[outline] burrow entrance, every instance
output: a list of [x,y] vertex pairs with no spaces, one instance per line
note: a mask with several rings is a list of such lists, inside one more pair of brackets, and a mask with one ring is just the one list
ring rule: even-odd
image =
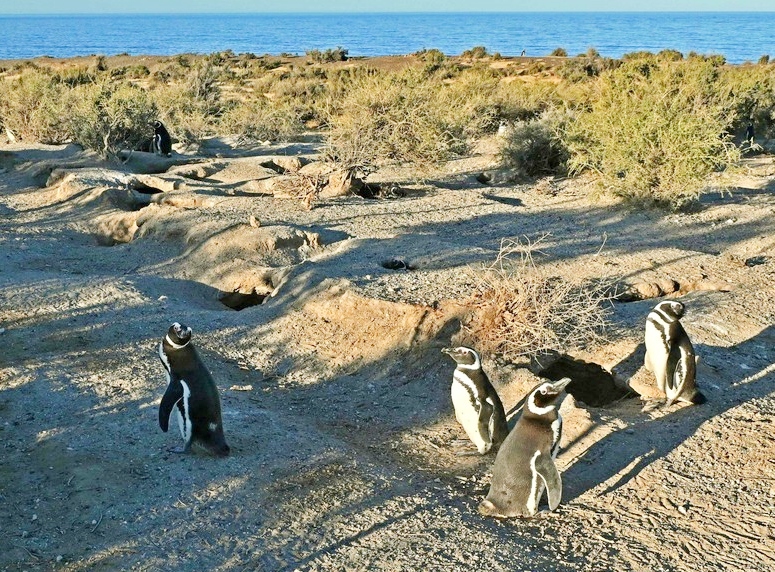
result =
[[637,397],[637,393],[616,383],[613,375],[598,364],[575,358],[565,354],[557,356],[551,364],[537,370],[537,374],[552,381],[556,381],[569,376],[572,380],[566,388],[567,393],[571,394],[577,402],[581,402],[591,407],[604,407],[625,398]]
[[225,306],[236,311],[240,311],[253,306],[261,305],[269,295],[268,293],[258,293],[255,289],[250,292],[246,293],[238,291],[230,292],[221,292],[218,297],[219,301]]

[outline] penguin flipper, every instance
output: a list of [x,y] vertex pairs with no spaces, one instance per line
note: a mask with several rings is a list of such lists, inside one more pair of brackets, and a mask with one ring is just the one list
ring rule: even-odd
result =
[[162,398],[159,408],[159,424],[162,431],[167,432],[169,425],[169,419],[174,407],[183,397],[183,387],[179,382],[171,381],[170,382]]
[[681,362],[681,353],[678,344],[671,344],[670,351],[667,362],[665,393],[667,397],[667,401],[666,405],[669,406],[673,404],[683,391],[687,376],[683,369],[683,365]]
[[546,487],[548,502],[550,510],[555,510],[561,501],[562,493],[562,484],[561,477],[551,457],[546,455],[539,455],[535,461],[535,470],[542,479]]

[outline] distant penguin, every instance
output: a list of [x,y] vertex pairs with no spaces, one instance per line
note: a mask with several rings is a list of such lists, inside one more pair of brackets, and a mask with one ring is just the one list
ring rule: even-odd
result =
[[492,482],[487,497],[479,504],[479,512],[484,515],[503,518],[533,516],[538,512],[538,504],[546,487],[549,509],[553,510],[560,504],[562,493],[562,481],[554,462],[559,446],[562,430],[562,419],[557,410],[563,391],[572,379],[566,377],[556,382],[544,381],[529,393],[521,415],[514,428],[500,447],[493,466]]
[[152,149],[154,153],[161,155],[168,156],[172,153],[172,142],[170,134],[165,127],[160,121],[156,120],[153,124],[154,132]]
[[201,360],[191,341],[192,332],[190,328],[175,322],[169,329],[159,348],[159,356],[167,372],[168,385],[159,406],[159,425],[165,433],[168,429],[170,417],[174,410],[185,443],[184,447],[175,452],[189,452],[192,444],[196,443],[218,456],[227,456],[231,450],[224,439],[219,393],[211,375]]
[[453,358],[457,364],[452,378],[451,394],[456,417],[481,455],[489,452],[493,447],[497,449],[508,434],[505,411],[499,396],[481,366],[481,359],[476,351],[467,347],[462,346],[453,348],[445,348],[441,351]]
[[752,146],[754,143],[755,136],[753,118],[750,118],[747,124],[745,134],[745,141],[749,142]]
[[696,388],[696,357],[691,342],[680,322],[685,310],[684,304],[676,301],[663,301],[656,305],[647,316],[645,330],[645,342],[646,352],[644,362],[646,369],[654,373],[657,387],[666,394],[668,406],[673,404],[676,400],[696,404],[704,403],[707,398]]

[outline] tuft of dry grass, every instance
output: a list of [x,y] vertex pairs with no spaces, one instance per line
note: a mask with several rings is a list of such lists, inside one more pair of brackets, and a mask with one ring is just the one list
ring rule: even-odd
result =
[[592,281],[564,276],[551,276],[538,267],[533,259],[544,236],[534,240],[502,239],[499,252],[494,262],[472,275],[478,282],[478,291],[475,295],[473,317],[465,327],[481,349],[512,361],[526,357],[536,357],[550,351],[565,352],[605,341],[605,333],[609,327],[610,303],[614,297],[610,284],[604,281]]

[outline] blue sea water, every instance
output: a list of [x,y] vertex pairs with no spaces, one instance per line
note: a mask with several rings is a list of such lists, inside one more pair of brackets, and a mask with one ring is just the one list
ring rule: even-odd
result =
[[170,55],[181,53],[209,53],[226,50],[259,54],[302,54],[309,49],[346,48],[351,56],[369,56],[411,53],[424,48],[436,48],[451,56],[478,45],[505,55],[518,55],[524,50],[528,56],[547,55],[557,47],[564,47],[570,56],[594,47],[604,56],[617,57],[632,51],[674,49],[684,53],[723,54],[731,64],[757,60],[763,54],[775,55],[775,12],[742,12],[628,13],[622,12],[514,13],[271,14],[119,15],[0,16],[0,59],[15,59],[41,56],[64,57],[95,54]]

